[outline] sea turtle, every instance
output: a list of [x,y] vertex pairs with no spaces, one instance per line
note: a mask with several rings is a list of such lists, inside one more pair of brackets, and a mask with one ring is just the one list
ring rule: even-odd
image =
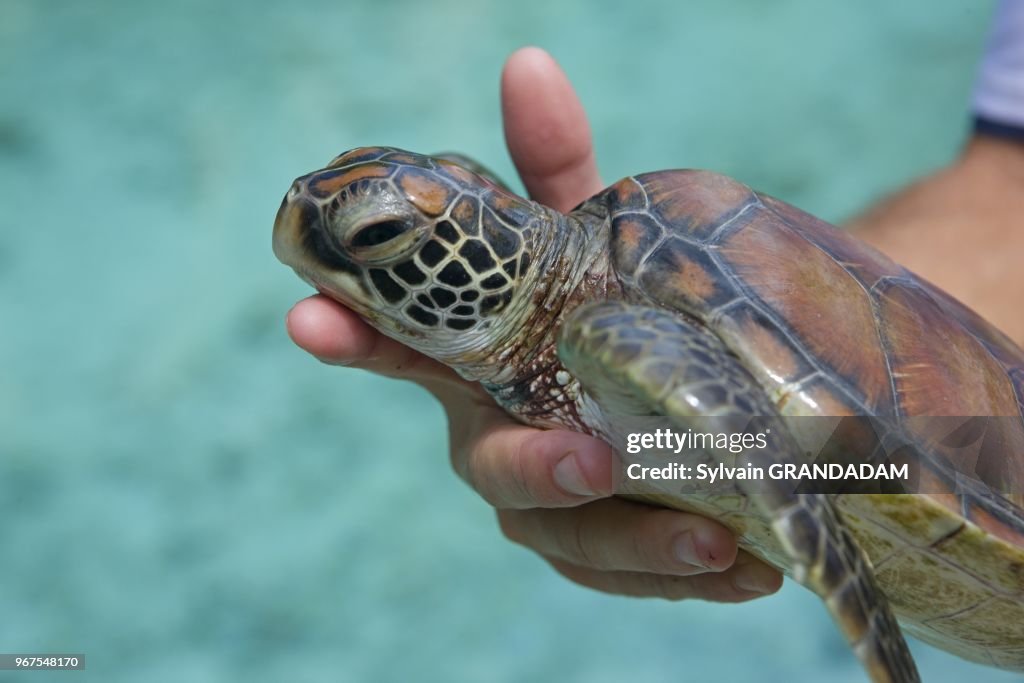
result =
[[[626,177],[564,215],[514,194],[483,168],[461,157],[425,156],[382,146],[344,152],[320,170],[295,179],[277,214],[273,237],[274,253],[316,289],[355,310],[380,331],[478,381],[510,413],[530,425],[578,429],[621,444],[614,415],[662,415],[682,430],[714,415],[773,420],[769,448],[738,455],[710,446],[703,455],[713,462],[801,463],[808,457],[796,429],[781,424],[781,416],[870,416],[876,431],[847,430],[838,457],[854,462],[878,456],[879,434],[900,437],[899,458],[917,467],[921,493],[801,493],[786,482],[737,483],[734,493],[644,494],[644,499],[717,518],[737,533],[742,545],[820,595],[874,681],[914,681],[918,675],[893,614],[918,638],[977,662],[1024,672],[1024,428],[1024,351],[965,306],[846,233],[792,206],[711,171],[673,170]],[[1001,416],[994,431],[969,419],[955,437],[978,446],[967,460],[948,455],[948,444],[914,420],[924,416]]]

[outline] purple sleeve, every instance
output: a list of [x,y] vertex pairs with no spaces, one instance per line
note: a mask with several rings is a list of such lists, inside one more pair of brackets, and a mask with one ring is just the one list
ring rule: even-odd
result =
[[1024,0],[1000,0],[996,10],[973,94],[973,111],[975,119],[975,127],[979,132],[1024,139]]

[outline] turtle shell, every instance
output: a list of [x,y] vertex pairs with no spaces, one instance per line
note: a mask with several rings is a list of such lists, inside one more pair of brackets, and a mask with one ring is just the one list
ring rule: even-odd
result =
[[[850,235],[806,213],[722,175],[700,171],[666,171],[626,178],[605,191],[611,210],[611,259],[626,296],[679,311],[701,321],[727,343],[786,416],[874,416],[915,444],[908,452],[930,482],[927,494],[864,494],[840,496],[839,507],[874,564],[878,578],[909,633],[974,661],[1024,671],[1024,518],[1019,495],[1024,487],[1024,353],[1004,335],[954,299]],[[706,498],[681,505],[716,517],[737,531],[745,545],[785,570],[786,562],[765,524],[731,502]],[[967,461],[960,450],[939,459],[929,416],[989,416],[986,435]],[[983,484],[975,490],[955,489],[956,469]],[[679,507],[680,501],[658,501]]]

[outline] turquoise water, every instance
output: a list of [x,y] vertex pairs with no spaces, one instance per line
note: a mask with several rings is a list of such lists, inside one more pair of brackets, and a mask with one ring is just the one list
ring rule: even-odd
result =
[[[544,45],[566,66],[590,113],[605,179],[664,167],[699,166],[723,171],[836,221],[874,197],[950,159],[963,137],[967,93],[992,2],[789,2],[651,3],[644,12],[625,3],[559,2],[268,2],[86,3],[4,0],[0,4],[0,568],[0,651],[78,651],[88,655],[88,671],[32,680],[161,681],[862,681],[862,676],[816,600],[798,587],[744,606],[638,601],[597,595],[565,583],[538,559],[501,539],[491,512],[448,470],[443,415],[425,393],[405,384],[317,364],[289,344],[283,314],[308,289],[270,253],[270,230],[278,202],[293,177],[356,145],[389,144],[416,150],[462,149],[512,177],[500,132],[496,78],[505,55],[524,43]],[[1011,681],[1015,677],[915,645],[925,681]]]

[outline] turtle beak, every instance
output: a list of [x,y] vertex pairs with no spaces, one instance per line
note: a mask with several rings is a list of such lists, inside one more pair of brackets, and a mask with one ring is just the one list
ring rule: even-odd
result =
[[363,314],[371,313],[362,303],[368,295],[357,266],[325,243],[323,216],[320,207],[305,191],[304,182],[300,177],[287,193],[279,209],[274,223],[272,243],[274,254],[282,263],[290,267],[305,281],[319,291]]
[[318,208],[305,196],[300,181],[296,181],[285,196],[277,213],[273,230],[273,250],[275,255],[281,262],[298,270],[305,265],[306,256],[303,248],[304,236],[313,224],[321,220]]

